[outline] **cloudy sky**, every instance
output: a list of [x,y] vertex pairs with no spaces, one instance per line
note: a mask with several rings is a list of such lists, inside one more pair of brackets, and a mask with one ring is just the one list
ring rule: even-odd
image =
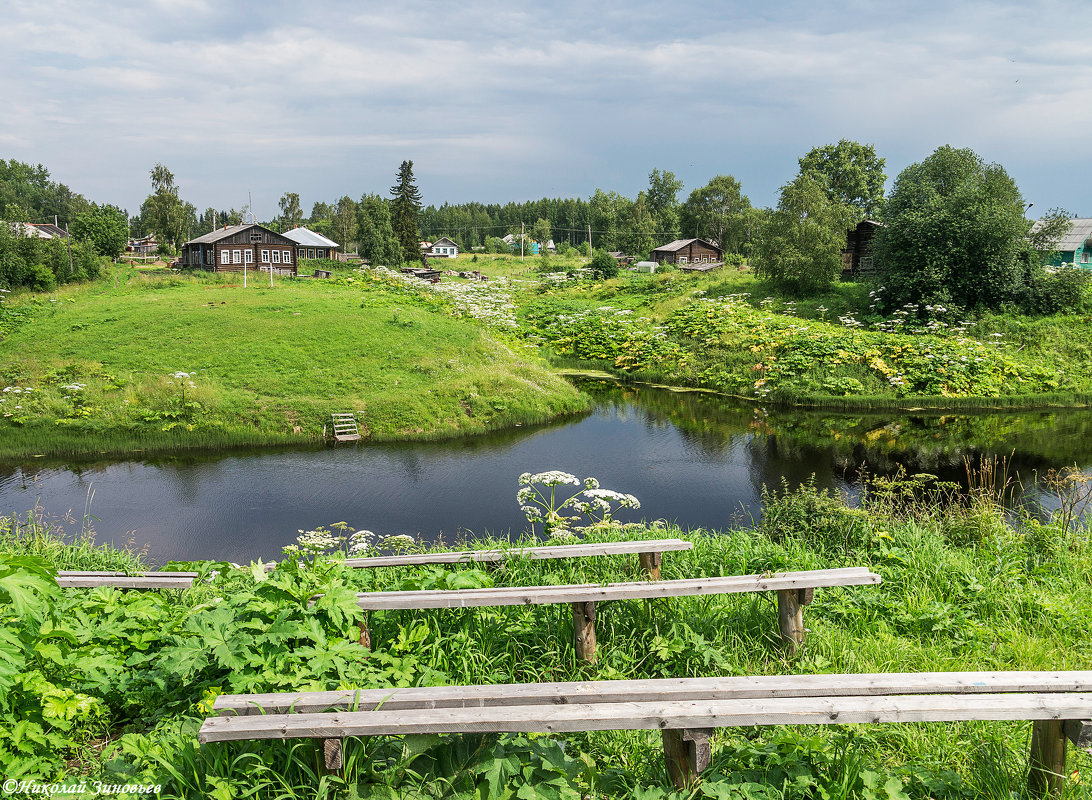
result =
[[0,157],[41,164],[85,197],[135,210],[150,191],[148,171],[159,160],[174,172],[184,198],[199,207],[241,208],[251,192],[258,218],[271,218],[284,191],[300,192],[306,214],[314,201],[388,190],[402,159],[412,159],[425,203],[525,200],[548,196],[589,196],[598,186],[635,196],[653,167],[673,171],[687,184],[682,196],[720,172],[735,175],[756,204],[771,205],[809,147],[848,138],[874,144],[891,177],[944,143],[969,148],[1007,168],[1037,211],[1056,206],[1092,216],[1092,37],[1087,37],[1088,2],[816,2],[705,0],[529,3],[516,0],[309,2],[202,0],[70,0],[49,4],[4,0],[0,22]]

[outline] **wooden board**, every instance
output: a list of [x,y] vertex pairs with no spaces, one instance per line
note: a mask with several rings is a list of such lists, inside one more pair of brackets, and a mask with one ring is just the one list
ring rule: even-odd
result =
[[194,572],[156,572],[128,574],[123,572],[59,571],[56,579],[59,586],[69,588],[113,587],[118,588],[173,588],[182,589],[191,587],[198,573]]
[[701,678],[595,681],[467,686],[451,686],[237,695],[221,695],[214,701],[214,710],[223,716],[269,713],[310,713],[334,710],[387,710],[530,705],[560,705],[596,702],[600,703],[793,697],[870,696],[913,694],[938,694],[1092,692],[1092,671],[1052,672],[957,672],[752,676]]
[[736,576],[673,580],[629,582],[600,585],[582,584],[574,585],[447,590],[425,590],[357,593],[357,605],[366,610],[399,609],[455,608],[487,606],[530,605],[671,597],[860,585],[881,583],[881,577],[863,568],[845,568],[762,575]]
[[347,559],[346,566],[361,568],[452,563],[493,562],[515,559],[536,560],[653,552],[692,550],[693,543],[678,539],[632,541],[590,544],[562,545],[500,549],[440,552]]
[[1002,694],[959,694],[747,699],[657,702],[634,702],[413,710],[346,711],[327,714],[279,714],[208,718],[199,732],[200,743],[237,739],[337,738],[344,736],[393,735],[441,733],[529,732],[553,733],[598,730],[709,728],[762,725],[964,721],[969,720],[1031,720],[1087,718],[1092,715],[1092,693]]

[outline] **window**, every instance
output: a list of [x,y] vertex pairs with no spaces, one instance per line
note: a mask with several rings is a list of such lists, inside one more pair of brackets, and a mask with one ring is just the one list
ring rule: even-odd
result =
[[312,249],[308,249],[308,258],[315,258],[315,251]]
[[262,242],[262,232],[252,232],[250,235],[250,242]]
[[226,265],[230,263],[230,252],[225,249],[220,251],[221,264]]
[[272,254],[273,258],[273,262],[272,263],[276,264],[280,264],[280,258],[281,252],[275,249]]
[[264,248],[261,252],[261,263],[270,263],[270,251]]
[[1082,253],[1081,262],[1082,263],[1089,263],[1090,256],[1089,252],[1086,251]]
[[686,264],[688,260],[686,256],[679,256],[678,259],[677,263],[682,264]]
[[244,263],[248,264],[253,263],[253,258],[254,254],[252,249],[248,249],[243,251],[244,257]]
[[242,257],[241,250],[231,250],[232,254],[232,264],[242,264]]
[[283,250],[283,264],[291,264],[291,250]]
[[873,256],[861,256],[859,264],[859,269],[862,271],[871,271],[873,268]]
[[298,251],[298,257],[301,259],[306,257],[306,252],[304,248],[299,248]]

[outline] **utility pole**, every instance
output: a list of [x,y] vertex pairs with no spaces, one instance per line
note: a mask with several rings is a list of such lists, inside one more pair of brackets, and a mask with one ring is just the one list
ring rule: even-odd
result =
[[66,241],[68,253],[69,271],[69,277],[71,278],[73,274],[73,268],[71,250],[71,241],[67,221],[66,224],[65,230],[66,234]]
[[590,256],[592,253],[592,238],[591,233],[590,222],[587,227],[588,234],[589,254]]
[[521,263],[524,259],[524,243],[525,239],[524,228],[524,224],[521,220]]

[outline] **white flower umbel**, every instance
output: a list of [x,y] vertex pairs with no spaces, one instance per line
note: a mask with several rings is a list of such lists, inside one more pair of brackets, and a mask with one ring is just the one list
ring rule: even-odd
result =
[[[532,525],[533,532],[535,523],[541,523],[544,531],[554,539],[562,535],[572,536],[571,525],[582,516],[595,523],[611,519],[614,512],[620,508],[640,508],[640,502],[632,495],[601,488],[597,479],[589,477],[582,482],[572,474],[555,470],[535,474],[523,473],[519,478],[520,488],[515,495],[521,511]],[[563,500],[558,497],[558,487],[567,485],[584,487]],[[578,512],[566,516],[565,510]]]

